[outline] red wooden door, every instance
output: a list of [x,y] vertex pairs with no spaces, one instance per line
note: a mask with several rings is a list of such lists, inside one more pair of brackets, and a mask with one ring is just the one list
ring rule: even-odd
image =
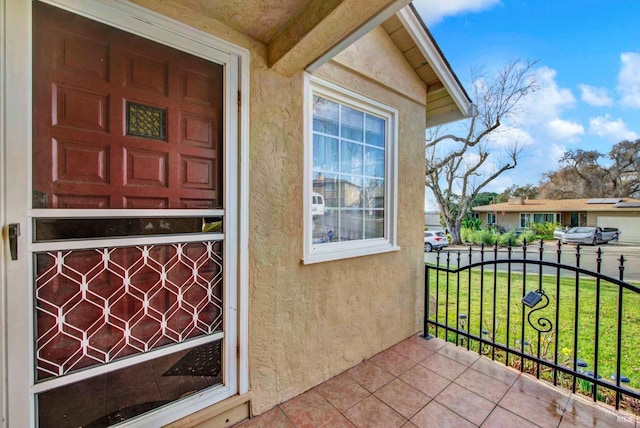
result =
[[[221,370],[223,332],[224,244],[222,236],[192,236],[203,232],[203,217],[219,215],[223,207],[224,67],[50,6],[34,2],[33,97],[33,187],[34,229],[35,382],[50,383],[37,394],[39,426],[79,426],[127,412],[129,418],[223,382],[225,374]],[[82,374],[74,381],[54,382],[61,377],[156,350],[153,359],[128,359],[120,368]],[[188,354],[206,354],[203,372],[176,369]],[[136,218],[137,212],[115,214],[114,209],[172,209],[172,219],[159,218],[156,211]],[[177,380],[148,383],[160,366]],[[118,238],[153,234],[152,241],[119,244]],[[37,215],[46,209],[65,209],[57,219]],[[98,220],[93,218],[84,209],[101,209]],[[84,241],[73,248],[65,247],[69,240]],[[50,244],[47,250],[37,250],[42,242]],[[82,399],[85,405],[65,407]]]
[[33,174],[34,208],[217,208],[222,207],[223,67],[199,58],[48,6],[35,7],[34,83],[34,123]]

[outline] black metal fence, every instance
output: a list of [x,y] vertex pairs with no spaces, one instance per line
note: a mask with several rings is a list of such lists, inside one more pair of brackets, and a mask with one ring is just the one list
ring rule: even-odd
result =
[[[548,246],[545,260],[544,241],[537,245],[514,248],[482,247],[465,251],[437,252],[435,265],[426,264],[426,282],[424,330],[426,338],[439,337],[558,385],[637,414],[640,400],[640,287],[624,281],[625,256],[614,259],[618,266],[617,278],[602,273],[603,250],[599,248],[591,255],[593,269],[581,268],[581,257],[588,257],[580,246],[562,246],[559,242],[550,256]],[[574,263],[562,263],[562,251],[574,251]]]

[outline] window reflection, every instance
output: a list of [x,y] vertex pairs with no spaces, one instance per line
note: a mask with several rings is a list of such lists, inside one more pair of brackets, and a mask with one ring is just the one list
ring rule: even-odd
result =
[[92,219],[82,218],[65,219],[47,218],[35,219],[35,242],[70,239],[101,238],[123,236],[156,235],[194,233],[221,233],[223,229],[223,217],[182,217],[168,218],[96,218]]
[[383,238],[385,231],[385,129],[386,123],[383,119],[314,95],[313,142],[313,189],[312,194],[313,244],[368,239]]

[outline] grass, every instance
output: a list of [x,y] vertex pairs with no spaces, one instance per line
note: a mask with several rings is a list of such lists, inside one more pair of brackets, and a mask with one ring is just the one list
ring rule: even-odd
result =
[[[617,336],[618,314],[622,321],[621,373],[631,379],[629,386],[640,390],[640,294],[623,289],[622,313],[618,309],[618,286],[603,280],[599,286],[595,280],[581,277],[577,290],[575,278],[527,274],[496,272],[484,270],[484,287],[480,282],[481,274],[479,270],[448,275],[449,285],[447,306],[447,273],[430,270],[430,294],[435,297],[436,280],[439,285],[437,315],[442,324],[446,318],[449,326],[456,328],[459,322],[458,314],[465,314],[468,318],[459,326],[479,337],[483,329],[486,336],[513,349],[520,349],[520,343],[525,341],[524,351],[572,368],[574,344],[577,344],[577,357],[589,364],[584,370],[594,370],[596,342],[598,336],[598,374],[605,380],[613,382],[610,378],[616,371]],[[534,323],[546,317],[553,325],[549,332],[540,334],[528,324],[527,316],[531,310],[525,307],[521,301],[524,294],[542,287],[550,301],[546,308],[532,313],[531,319]],[[511,354],[509,358],[509,365],[520,368],[520,358]],[[596,298],[599,289],[600,297],[599,323],[596,323]],[[590,390],[591,386],[588,381],[577,382],[577,388]],[[447,340],[460,342],[461,337],[450,331]],[[494,351],[496,359],[505,362],[506,353]],[[541,377],[553,376],[548,368],[541,372]],[[478,351],[478,342],[471,340],[469,346]],[[525,361],[525,369],[530,370],[535,364]],[[556,322],[556,305],[559,300],[560,305]],[[435,320],[435,314],[431,308],[430,320]],[[439,329],[440,338],[445,333]],[[489,352],[489,347],[485,346],[484,352]],[[480,322],[482,305],[482,327]]]

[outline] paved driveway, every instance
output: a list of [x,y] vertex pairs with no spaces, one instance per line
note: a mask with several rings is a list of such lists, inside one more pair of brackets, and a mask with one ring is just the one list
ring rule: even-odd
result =
[[[640,246],[621,244],[607,244],[595,246],[580,245],[580,258],[577,257],[576,246],[564,244],[561,248],[561,263],[573,266],[579,265],[582,269],[597,271],[597,252],[600,248],[602,253],[601,272],[606,275],[619,279],[620,271],[620,256],[624,257],[623,280],[628,281],[635,281],[640,282]],[[442,250],[440,254],[440,265],[445,264],[449,253],[451,267],[456,267],[458,254],[460,251],[460,266],[468,265],[469,259],[468,255],[469,251],[469,246],[451,246]],[[543,250],[543,260],[556,262],[558,258],[556,241],[545,243]],[[526,259],[539,260],[539,244],[527,246]],[[512,252],[512,258],[523,259],[523,247],[513,247]],[[425,262],[436,264],[437,253],[435,252],[425,253]],[[480,258],[479,246],[473,246],[472,263],[479,262]],[[485,260],[493,260],[494,256],[493,248],[485,247]],[[497,258],[502,259],[508,259],[508,253],[506,248],[499,248]],[[543,273],[556,274],[556,268],[544,268]],[[527,270],[531,272],[538,272],[538,266],[530,266]],[[565,270],[562,274],[573,275],[573,273]]]

